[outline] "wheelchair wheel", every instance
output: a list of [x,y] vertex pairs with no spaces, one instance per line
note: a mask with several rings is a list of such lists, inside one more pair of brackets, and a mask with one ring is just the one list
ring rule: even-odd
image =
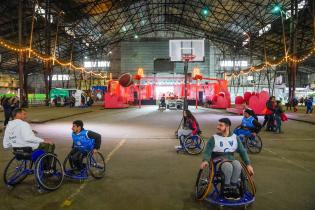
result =
[[187,152],[188,153],[192,155],[196,155],[201,153],[203,151],[205,144],[203,140],[200,136],[196,136],[199,138],[194,138],[194,140],[191,136],[184,138],[184,147]]
[[88,167],[89,171],[94,178],[99,179],[103,177],[104,177],[106,168],[105,160],[103,156],[100,152],[90,152],[88,156]]
[[68,173],[72,172],[73,168],[74,170],[74,166],[73,164],[70,160],[70,158],[71,154],[69,153],[66,157],[63,163],[63,169],[65,174],[69,174]]
[[31,164],[30,161],[26,160],[17,160],[14,156],[9,162],[6,167],[4,171],[4,177],[3,175],[4,181],[4,183],[8,186],[15,186],[15,185],[20,183],[21,182],[26,178],[28,174],[26,170],[29,168]]
[[195,189],[195,196],[196,200],[203,200],[206,198],[210,191],[213,185],[212,183],[214,175],[214,165],[212,161],[211,161],[208,167],[204,169],[200,169],[197,177]]
[[255,196],[256,192],[256,187],[254,183],[252,175],[250,175],[249,171],[248,171],[246,166],[242,161],[241,163],[242,167],[241,180],[241,190],[243,194],[246,192],[252,193],[250,194],[253,196]]
[[255,137],[247,137],[246,140],[246,147],[250,153],[260,153],[262,149],[262,141],[260,137],[261,136],[256,135]]
[[35,164],[35,176],[36,180],[40,187],[44,189],[45,190],[50,190],[50,191],[58,189],[61,185],[63,181],[64,177],[64,171],[62,165],[58,159],[55,155],[50,153],[47,153],[39,157]]

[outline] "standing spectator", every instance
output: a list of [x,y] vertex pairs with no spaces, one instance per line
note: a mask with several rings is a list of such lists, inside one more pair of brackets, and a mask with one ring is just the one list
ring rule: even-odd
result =
[[292,99],[291,101],[290,97],[285,105],[286,105],[286,109],[288,112],[289,109],[292,110]]
[[53,101],[53,105],[56,106],[57,106],[57,96],[54,96]]
[[70,97],[70,103],[69,101],[70,105],[70,109],[71,108],[75,106],[75,97],[73,96]]
[[297,109],[298,103],[299,103],[297,98],[295,96],[292,101],[292,104],[294,108],[294,112],[297,112],[299,110]]
[[81,106],[84,107],[85,107],[85,103],[86,103],[84,95],[82,93],[81,98]]
[[1,98],[0,102],[1,104],[2,107],[3,105],[3,101],[5,100],[6,96],[4,94]]
[[65,96],[64,99],[64,107],[68,106],[69,104],[69,97]]
[[58,96],[56,101],[56,105],[57,107],[61,107],[62,101],[61,97],[59,96]]
[[87,104],[88,107],[92,106],[94,102],[93,98],[92,97],[88,97]]
[[28,101],[25,95],[23,95],[23,103],[21,104],[21,108],[27,108],[28,106]]
[[301,97],[299,101],[300,104],[303,105],[306,99],[304,101],[304,97]]
[[12,114],[15,109],[19,108],[19,101],[18,97],[15,97],[11,98],[10,107],[11,105],[11,117],[13,120],[13,118]]
[[276,127],[275,132],[281,134],[279,133],[283,133],[282,129],[281,128],[282,125],[281,114],[285,112],[284,111],[281,104],[281,101],[276,101],[275,113]]
[[4,118],[5,118],[4,122],[4,126],[5,128],[8,123],[10,119],[12,110],[11,109],[10,98],[6,97],[5,97],[2,103],[3,108],[4,112]]
[[313,108],[313,99],[314,98],[310,97],[305,101],[306,110],[306,114],[310,114],[308,113],[312,114]]
[[267,110],[265,115],[265,119],[263,123],[263,127],[267,124],[266,132],[267,131],[274,131],[274,122],[275,118],[274,120],[275,106],[275,97],[273,96],[272,95],[266,103],[266,106]]

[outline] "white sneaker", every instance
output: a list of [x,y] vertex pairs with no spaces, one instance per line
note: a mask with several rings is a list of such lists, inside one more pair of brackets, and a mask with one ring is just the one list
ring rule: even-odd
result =
[[179,146],[174,146],[175,149],[178,150],[182,149],[182,146],[178,145]]

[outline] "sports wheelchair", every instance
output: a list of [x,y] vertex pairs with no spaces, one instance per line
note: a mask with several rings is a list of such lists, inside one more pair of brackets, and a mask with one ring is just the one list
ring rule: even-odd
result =
[[165,102],[163,103],[159,103],[159,107],[158,110],[163,112],[164,111],[165,111],[167,106]]
[[263,144],[260,136],[256,134],[257,135],[252,135],[254,134],[250,131],[245,129],[238,130],[241,128],[238,128],[234,130],[234,132],[240,139],[246,149],[251,153],[256,153],[256,154],[261,152]]
[[176,148],[176,151],[177,153],[182,152],[186,152],[191,155],[195,155],[199,154],[203,151],[205,144],[205,142],[201,135],[200,136],[201,132],[199,134],[195,135],[182,136],[184,137],[182,140],[180,136],[179,139],[180,143],[180,147]]
[[197,201],[206,200],[212,204],[217,205],[221,207],[221,210],[225,206],[243,206],[245,208],[255,201],[256,188],[253,180],[246,167],[241,161],[242,169],[241,175],[239,181],[239,186],[240,198],[237,200],[230,200],[223,197],[223,193],[224,177],[219,168],[218,165],[221,161],[220,159],[215,159],[210,161],[210,163],[208,167],[204,169],[200,169],[197,178],[195,189],[195,197]]
[[79,181],[88,179],[90,173],[95,179],[99,179],[105,176],[106,165],[105,160],[103,156],[99,151],[95,152],[92,150],[90,151],[83,151],[82,150],[80,159],[81,165],[80,167],[76,166],[76,165],[72,159],[71,154],[71,152],[67,155],[64,161],[63,166],[65,174],[65,176],[71,179],[75,180],[79,180]]
[[63,168],[60,162],[55,154],[49,153],[45,153],[45,150],[37,149],[33,151],[31,147],[14,147],[13,150],[14,157],[10,160],[6,167],[4,171],[4,183],[8,188],[12,188],[23,181],[28,175],[35,174],[35,181],[38,192],[51,191],[58,189],[61,185],[63,181],[64,177],[64,173]]

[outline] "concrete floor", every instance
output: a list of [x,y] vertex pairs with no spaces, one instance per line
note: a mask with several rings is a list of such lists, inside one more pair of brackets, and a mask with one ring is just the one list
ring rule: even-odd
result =
[[[10,209],[14,210],[27,209],[73,209],[144,210],[163,209],[178,210],[217,209],[213,206],[194,201],[193,196],[195,181],[202,156],[190,156],[176,153],[173,146],[177,144],[174,133],[181,118],[181,112],[177,111],[158,112],[155,107],[146,107],[140,110],[134,108],[119,110],[97,110],[91,113],[83,114],[41,124],[32,125],[38,131],[40,136],[55,141],[57,148],[56,152],[62,162],[71,145],[71,122],[75,119],[81,119],[86,123],[85,128],[93,130],[102,134],[102,153],[107,156],[107,174],[102,180],[91,179],[85,182],[76,182],[65,180],[63,186],[57,191],[39,195],[33,188],[34,180],[31,176],[11,191],[6,188],[3,183],[0,183],[0,209]],[[255,210],[286,210],[290,209],[311,210],[315,209],[315,151],[315,126],[302,122],[290,121],[284,124],[284,134],[261,133],[264,145],[262,154],[250,156],[254,167],[257,190],[256,202],[251,207]],[[228,114],[222,111],[200,109],[194,112],[201,126],[205,136],[211,135],[215,130],[215,126],[218,119],[224,116],[229,116],[235,127],[240,121],[241,117]],[[12,156],[10,151],[0,151],[0,170],[2,174],[6,164]]]

